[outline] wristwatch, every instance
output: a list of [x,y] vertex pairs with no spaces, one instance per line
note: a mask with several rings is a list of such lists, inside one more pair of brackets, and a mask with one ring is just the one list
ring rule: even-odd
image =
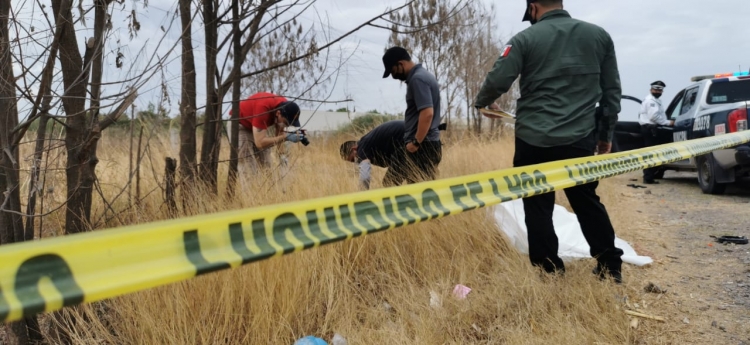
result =
[[413,139],[412,139],[411,143],[415,146],[420,147],[420,145],[419,141],[415,138]]

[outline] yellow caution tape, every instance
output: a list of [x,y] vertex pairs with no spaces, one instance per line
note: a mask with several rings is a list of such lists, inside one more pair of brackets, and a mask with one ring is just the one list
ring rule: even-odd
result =
[[204,215],[1,246],[0,251],[0,320],[13,321],[36,313],[57,310],[65,306],[96,301],[188,279],[200,275],[348,239],[497,204],[506,201],[549,192],[683,159],[750,142],[750,130],[737,133],[688,141],[619,153],[567,160],[458,177],[409,185],[242,210]]

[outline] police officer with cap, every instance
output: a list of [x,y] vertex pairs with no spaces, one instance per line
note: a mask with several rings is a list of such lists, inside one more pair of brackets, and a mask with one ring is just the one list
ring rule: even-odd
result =
[[[475,107],[497,109],[496,99],[508,90],[520,74],[521,96],[517,103],[515,130],[516,136],[514,166],[519,167],[559,160],[591,156],[596,152],[601,154],[610,152],[614,129],[620,110],[621,88],[613,40],[608,33],[598,26],[572,18],[563,8],[563,0],[526,0],[527,7],[523,20],[531,22],[532,26],[515,35],[502,50],[492,69],[488,74],[475,100]],[[600,278],[610,276],[618,283],[622,282],[621,268],[623,251],[615,246],[615,233],[607,212],[596,193],[597,181],[565,189],[566,196],[578,218],[584,236],[590,247],[590,254],[598,261],[593,273]],[[558,255],[558,242],[552,219],[555,200],[555,193],[546,193],[523,198],[529,245],[529,258],[532,264],[549,273],[564,273],[564,263]],[[596,102],[600,103],[602,116],[597,130]]]
[[[657,126],[674,126],[674,121],[668,119],[661,102],[660,98],[666,86],[664,82],[658,80],[651,84],[650,94],[646,96],[641,105],[639,116],[639,123],[641,126],[641,131],[644,147],[654,146],[659,144]],[[646,184],[659,184],[655,179],[655,175],[658,167],[648,168],[643,170],[643,182]]]

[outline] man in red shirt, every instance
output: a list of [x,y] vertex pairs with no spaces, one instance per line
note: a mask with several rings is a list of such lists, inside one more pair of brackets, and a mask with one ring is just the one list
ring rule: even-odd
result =
[[[268,92],[259,92],[240,102],[239,131],[239,150],[238,155],[241,163],[247,159],[253,170],[257,172],[259,166],[266,167],[270,166],[270,154],[269,147],[287,141],[298,143],[304,136],[299,133],[287,133],[283,130],[288,126],[300,127],[299,117],[300,113],[300,108],[295,102],[289,101],[285,98]],[[275,128],[273,133],[269,133],[271,128]]]

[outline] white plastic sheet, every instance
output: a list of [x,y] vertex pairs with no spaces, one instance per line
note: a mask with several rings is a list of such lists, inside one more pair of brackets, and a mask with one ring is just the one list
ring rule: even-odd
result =
[[[558,255],[564,262],[582,258],[591,258],[590,248],[583,235],[576,216],[560,205],[555,205],[553,213],[553,221],[559,244]],[[517,249],[524,254],[528,254],[528,244],[527,231],[524,219],[523,201],[518,199],[499,204],[494,209],[494,216],[497,224]],[[639,266],[650,264],[653,260],[647,256],[639,256],[629,244],[617,237],[614,244],[624,252],[622,258],[623,262]]]

